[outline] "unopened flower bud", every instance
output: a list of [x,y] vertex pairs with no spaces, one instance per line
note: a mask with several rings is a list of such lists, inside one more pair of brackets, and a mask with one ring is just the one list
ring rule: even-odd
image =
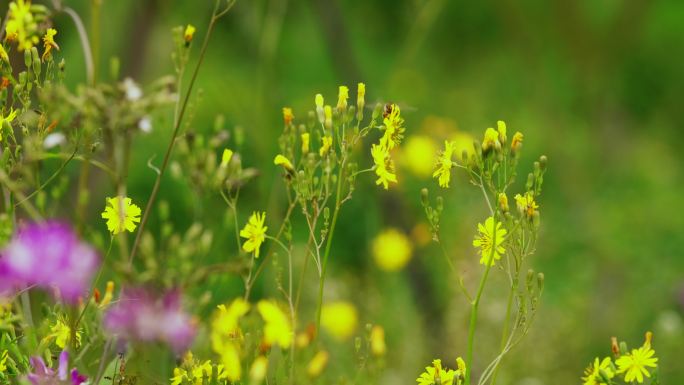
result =
[[547,165],[547,157],[544,155],[542,155],[539,160],[540,164],[542,170],[545,170]]
[[543,291],[544,285],[544,281],[545,277],[544,273],[540,272],[537,275],[537,283],[538,289],[540,293]]
[[534,271],[533,269],[529,269],[527,273],[526,280],[527,291],[531,293],[533,290]]
[[422,188],[421,191],[421,202],[423,206],[427,206],[429,202],[429,192],[427,188]]

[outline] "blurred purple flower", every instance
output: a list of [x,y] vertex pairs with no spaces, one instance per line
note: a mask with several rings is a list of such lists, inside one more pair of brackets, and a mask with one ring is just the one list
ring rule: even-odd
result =
[[[42,358],[38,356],[30,357],[30,363],[34,370],[34,372],[27,375],[28,380],[34,385],[53,385],[62,384],[67,380],[69,371],[69,356],[67,351],[62,351],[59,357],[59,364],[57,373],[52,369],[47,367]],[[73,369],[71,372],[71,385],[81,385],[87,383],[87,378],[79,374],[77,370]]]
[[122,291],[119,301],[114,304],[106,314],[103,322],[106,329],[111,333],[122,339],[146,342],[158,341],[167,343],[177,354],[181,354],[189,348],[193,341],[196,333],[195,323],[189,315],[182,310],[180,300],[180,293],[174,290],[161,297],[156,297],[142,289],[127,289]]
[[80,240],[67,224],[54,221],[30,224],[19,231],[0,253],[0,294],[18,286],[29,286],[34,285],[48,289],[55,289],[64,300],[70,303],[76,303],[80,297],[88,290],[93,276],[99,265],[99,258],[94,248]]

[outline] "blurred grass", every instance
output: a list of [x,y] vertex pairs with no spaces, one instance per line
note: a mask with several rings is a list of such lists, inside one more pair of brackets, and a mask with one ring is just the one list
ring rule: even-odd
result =
[[[337,84],[367,83],[369,102],[393,100],[402,103],[409,134],[433,135],[438,146],[446,133],[422,124],[429,115],[451,120],[453,129],[479,136],[499,118],[525,133],[523,168],[543,152],[550,160],[541,206],[543,230],[534,264],[547,278],[541,313],[530,337],[504,362],[500,384],[576,383],[590,358],[608,353],[610,335],[639,345],[645,330],[653,330],[664,383],[684,382],[684,368],[679,363],[683,333],[681,291],[684,284],[684,218],[681,214],[684,164],[680,154],[684,117],[680,92],[684,87],[680,48],[684,46],[684,3],[676,0],[641,2],[603,1],[550,2],[382,1],[325,1],[241,0],[216,31],[198,85],[203,93],[189,129],[208,132],[217,114],[224,114],[228,127],[240,125],[246,132],[243,164],[262,166],[262,176],[245,192],[241,216],[255,209],[267,209],[272,219],[284,210],[278,174],[266,162],[276,153],[282,106],[293,106],[297,117],[304,118],[317,91],[334,100]],[[454,282],[446,282],[445,263],[434,245],[418,247],[407,270],[393,274],[379,272],[369,256],[369,240],[389,224],[409,231],[423,219],[419,202],[419,189],[427,185],[435,195],[437,184],[400,170],[400,186],[387,193],[363,182],[350,205],[344,208],[335,243],[330,296],[354,300],[364,311],[362,321],[386,325],[389,350],[387,382],[410,383],[433,356],[452,360],[464,352],[467,307]],[[108,56],[119,56],[123,74],[144,82],[172,72],[170,28],[192,22],[202,36],[211,8],[210,1],[104,0],[100,78],[107,79]],[[447,211],[443,226],[450,252],[467,274],[477,268],[470,241],[475,224],[486,214],[477,194],[460,176],[445,194]],[[162,154],[170,128],[168,117],[155,119],[155,133],[138,142],[130,178],[130,195],[145,199],[154,175],[145,165],[152,153]],[[170,201],[177,228],[186,228],[194,217],[194,200],[202,199],[205,213],[224,209],[218,198],[209,196],[195,197],[187,187],[168,179],[163,182],[161,198]],[[74,85],[84,80],[82,58],[74,28],[64,16],[57,16],[58,40],[68,63],[68,81]],[[495,285],[485,293],[484,326],[479,329],[482,341],[498,347],[498,319],[504,299]],[[217,232],[213,259],[225,258],[233,251],[231,226],[218,216],[210,222]],[[220,280],[207,287],[219,301],[238,294],[239,287]],[[89,1],[69,1],[87,19]],[[491,355],[494,349],[478,347],[480,354]]]

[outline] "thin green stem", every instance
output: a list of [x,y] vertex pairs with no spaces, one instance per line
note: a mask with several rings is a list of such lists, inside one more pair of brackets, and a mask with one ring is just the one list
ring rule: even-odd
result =
[[200,69],[205,57],[209,41],[218,19],[226,13],[234,3],[233,0],[228,7],[220,12],[218,11],[221,0],[216,0],[215,6],[200,52],[199,58],[194,70],[174,126],[173,132],[163,159],[162,165],[157,176],[151,193],[145,208],[141,221],[129,258],[129,266],[131,265],[136,255],[151,209],[155,202],[160,186],[161,181],[167,168],[180,128],[194,86]]
[[[503,328],[500,346],[500,351],[503,352],[506,346],[508,338],[510,319],[511,317],[512,305],[514,294],[517,289],[517,283],[514,283],[512,286],[508,296],[506,313]],[[497,365],[493,373],[491,385],[495,385],[498,375],[500,365]]]
[[495,216],[493,212],[493,225],[491,250],[488,262],[484,273],[481,278],[475,299],[471,302],[471,314],[468,335],[466,363],[466,368],[465,385],[471,385],[471,374],[473,367],[473,351],[475,331],[477,322],[478,310],[480,301],[490,270],[494,263],[494,256],[496,249],[496,232],[497,224]]

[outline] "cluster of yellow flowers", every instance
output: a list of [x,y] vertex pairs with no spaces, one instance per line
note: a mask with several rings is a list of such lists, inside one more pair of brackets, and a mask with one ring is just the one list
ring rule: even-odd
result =
[[405,129],[403,126],[405,120],[401,117],[400,108],[397,104],[390,103],[385,106],[383,113],[383,122],[384,132],[378,144],[373,144],[371,148],[371,153],[374,163],[375,172],[378,177],[375,184],[382,185],[387,191],[389,183],[397,183],[394,162],[389,152],[401,143]]
[[433,360],[432,366],[426,367],[424,372],[416,379],[419,385],[462,385],[466,375],[466,365],[464,361],[461,357],[458,357],[456,361],[457,370],[454,370],[443,367],[440,359]]
[[621,375],[625,383],[643,383],[645,378],[650,378],[657,368],[658,359],[651,345],[652,336],[652,332],[647,332],[644,343],[641,347],[628,351],[626,344],[622,342],[619,346],[613,337],[612,350],[615,357],[615,361],[610,357],[606,357],[601,360],[597,357],[585,370],[582,380],[584,385],[605,385],[614,384],[618,377]]

